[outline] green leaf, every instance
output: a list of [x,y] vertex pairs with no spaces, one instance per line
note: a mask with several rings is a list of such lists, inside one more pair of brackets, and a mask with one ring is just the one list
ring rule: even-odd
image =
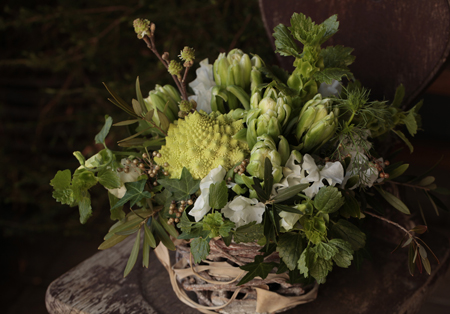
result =
[[310,276],[314,277],[318,282],[319,283],[324,283],[325,278],[332,269],[333,267],[333,261],[331,260],[326,260],[320,257],[317,257],[315,261],[309,268],[309,272]]
[[210,185],[209,204],[213,209],[220,209],[224,207],[227,204],[228,200],[228,189],[225,181],[221,181],[220,183],[212,184]]
[[98,248],[100,250],[104,250],[110,248],[126,239],[129,236],[127,235],[112,235],[112,236],[104,241]]
[[71,170],[67,169],[63,171],[58,171],[53,179],[50,181],[50,185],[54,187],[55,190],[65,190],[70,188],[71,178]]
[[142,250],[143,254],[142,253],[143,259],[143,267],[149,268],[150,251],[150,245],[149,245],[146,237],[144,237],[143,248]]
[[[432,194],[428,192],[429,193],[427,193],[436,205],[443,210],[448,212],[449,210],[448,208],[439,198]],[[434,189],[433,191],[435,191]]]
[[346,183],[344,187],[349,189],[353,187],[358,183],[360,178],[359,179],[359,175],[355,175],[351,177],[350,177]]
[[392,133],[393,132],[403,140],[410,150],[410,153],[412,153],[414,149],[411,143],[410,142],[402,132],[397,130],[392,129]]
[[142,218],[133,214],[127,217],[123,220],[115,224],[105,236],[104,239],[107,240],[112,237],[117,233],[130,229],[134,228],[142,222]]
[[288,205],[278,204],[273,204],[274,208],[279,211],[283,211],[292,213],[297,214],[304,214],[303,212],[296,208]]
[[142,94],[140,86],[139,77],[137,77],[136,82],[136,93],[138,102],[141,108],[141,111],[146,111],[146,108],[144,100]]
[[79,199],[81,191],[86,191],[93,186],[97,184],[98,180],[97,177],[95,177],[94,173],[88,170],[83,168],[78,168],[75,172],[73,176],[72,185],[73,191],[74,189],[75,198]]
[[345,200],[341,193],[336,187],[328,186],[326,187],[322,187],[317,194],[314,199],[314,206],[320,211],[327,214],[332,213],[336,211],[344,204]]
[[343,76],[350,78],[352,77],[352,73],[347,69],[339,68],[325,68],[324,70],[316,72],[313,75],[313,79],[321,83],[325,83],[329,85],[332,84],[333,80],[340,81]]
[[424,178],[418,183],[418,185],[423,186],[427,186],[435,182],[435,178],[432,176],[428,176]]
[[127,120],[123,121],[113,124],[113,126],[125,126],[133,124],[139,122],[139,119],[134,119],[132,120]]
[[234,237],[234,241],[237,243],[247,243],[251,242],[258,241],[264,237],[264,227],[262,224],[258,224],[254,221],[250,223],[239,227],[235,230]]
[[377,187],[377,190],[384,199],[395,208],[401,212],[405,214],[410,214],[410,212],[407,206],[398,198],[392,194],[386,191],[379,187]]
[[311,18],[307,17],[303,14],[294,13],[292,16],[290,22],[292,26],[287,29],[289,29],[293,37],[299,41],[306,46],[317,46],[323,43],[327,39],[325,36],[328,30],[328,35],[332,35],[333,29],[332,20],[329,21],[329,28],[326,28],[323,24],[317,25],[313,22],[312,22]]
[[221,212],[215,212],[206,215],[203,219],[203,229],[211,232],[208,235],[209,238],[214,238],[218,236],[227,237],[232,229],[236,226],[232,221],[224,221]]
[[151,226],[154,228],[155,234],[159,239],[167,248],[168,249],[174,251],[176,250],[176,248],[173,242],[170,238],[169,236],[164,229],[156,219],[152,219]]
[[307,182],[303,184],[299,184],[283,189],[274,197],[273,196],[274,203],[277,203],[282,202],[291,198],[295,196],[303,190],[310,186]]
[[315,244],[321,243],[323,239],[327,234],[327,230],[326,223],[322,216],[317,216],[311,217],[305,215],[300,218],[300,222],[304,229],[305,234],[309,241]]
[[97,178],[99,183],[103,185],[105,188],[110,189],[120,188],[121,184],[121,181],[118,174],[114,171],[110,169],[105,168],[98,172]]
[[194,194],[199,188],[200,180],[194,180],[189,172],[187,168],[183,168],[182,173],[180,179],[159,179],[158,182],[168,190],[173,193],[174,199],[181,200],[190,198],[190,195]]
[[137,117],[137,116],[129,105],[119,96],[116,93],[109,89],[105,83],[103,83],[103,84],[108,91],[114,99],[114,100],[108,98],[109,101],[123,110],[132,116]]
[[169,190],[165,189],[159,193],[156,193],[156,195],[154,197],[155,202],[160,205],[164,206],[164,216],[167,217],[168,217],[168,213],[171,203],[174,198],[173,199],[172,194]]
[[322,24],[325,28],[325,32],[321,41],[321,43],[325,42],[327,40],[331,37],[338,31],[339,23],[337,20],[337,14],[331,16],[322,23]]
[[105,144],[105,139],[109,132],[113,122],[113,119],[107,115],[105,117],[105,123],[101,130],[95,137],[95,143],[98,144]]
[[80,197],[78,200],[78,204],[80,216],[80,220],[81,224],[82,224],[86,223],[90,216],[92,216],[92,211],[90,193],[86,190],[81,192]]
[[310,268],[314,264],[316,260],[316,256],[315,252],[313,252],[311,248],[307,247],[303,251],[298,262],[298,268],[301,274],[302,274],[306,277],[308,277]]
[[296,267],[299,259],[303,250],[303,246],[302,235],[299,233],[293,233],[289,232],[287,233],[283,233],[280,237],[277,244],[277,250],[279,254],[283,261],[290,270],[294,270]]
[[264,189],[265,195],[269,195],[270,196],[272,189],[274,181],[274,178],[272,172],[272,164],[269,158],[267,157],[266,156],[264,163]]
[[345,201],[341,208],[340,208],[339,212],[343,217],[348,218],[352,217],[359,218],[361,213],[360,210],[360,206],[358,202],[355,198],[351,193],[352,192],[345,191],[344,193]]
[[389,176],[388,180],[391,180],[400,176],[401,175],[408,169],[409,165],[410,164],[403,164],[401,165],[390,172],[389,171]]
[[124,273],[124,277],[126,277],[130,272],[134,266],[136,262],[139,251],[140,243],[140,234],[141,230],[139,229],[135,242],[131,251],[130,256],[127,262]]
[[263,279],[265,279],[272,269],[277,266],[277,264],[273,262],[269,263],[264,263],[264,257],[261,255],[257,255],[254,262],[244,265],[239,267],[247,272],[247,274],[241,279],[237,285],[241,285],[250,281],[256,277],[260,277]]
[[279,23],[274,29],[273,37],[275,38],[275,44],[276,48],[275,52],[283,56],[293,56],[297,58],[300,58],[299,48],[285,25]]
[[397,87],[396,91],[393,102],[392,102],[391,106],[395,108],[400,108],[400,106],[404,98],[405,93],[405,89],[402,83]]
[[80,153],[82,152],[76,151],[72,153],[74,154],[73,155],[76,157],[80,164],[81,165],[83,166],[84,165],[86,160],[85,159],[83,155]]
[[199,263],[203,260],[209,255],[210,247],[208,241],[202,238],[196,238],[191,241],[190,245],[190,249],[195,263]]
[[[115,220],[121,220],[125,218],[125,213],[123,210],[123,206],[119,207],[117,207],[109,211],[111,212],[110,219]],[[110,208],[113,208],[115,204],[119,201],[119,198],[108,192],[108,196],[110,204]]]
[[351,55],[354,49],[353,48],[345,47],[337,45],[338,46],[330,46],[324,49],[322,49],[320,53],[323,58],[323,63],[324,61],[325,68],[342,68],[346,69],[349,65],[353,63],[356,57]]
[[342,239],[349,243],[354,251],[357,251],[365,246],[366,235],[354,225],[346,220],[341,219],[331,227],[331,232],[333,237]]
[[152,194],[149,192],[144,190],[147,179],[142,179],[142,180],[134,182],[129,182],[125,183],[125,186],[127,190],[125,194],[120,201],[117,202],[112,209],[122,206],[128,202],[130,202],[130,207],[133,207],[136,203],[144,198],[151,198]]
[[335,246],[324,242],[320,242],[318,245],[313,248],[313,250],[317,255],[319,257],[325,260],[329,260],[337,254],[339,250]]
[[257,195],[259,200],[264,203],[268,200],[270,199],[270,194],[267,194],[263,189],[260,182],[259,178],[255,177],[253,177],[254,185],[252,185],[252,187],[255,191]]
[[158,220],[162,227],[167,231],[169,235],[175,238],[179,237],[178,236],[178,233],[175,228],[173,224],[169,225],[167,222],[167,219],[166,219],[160,215],[158,216]]
[[353,255],[354,251],[353,252],[352,247],[349,242],[346,241],[341,239],[333,239],[328,242],[328,244],[333,246],[338,249],[338,252],[332,257],[337,266],[344,268],[346,268],[350,266],[353,259]]
[[417,132],[418,127],[414,111],[409,111],[409,113],[408,113],[403,121],[405,124],[407,128],[407,129],[411,136],[414,136]]
[[70,189],[58,189],[53,191],[52,195],[54,199],[62,204],[71,205],[73,204],[75,200],[73,190],[69,188]]
[[178,228],[181,229],[182,232],[189,233],[191,232],[191,228],[194,223],[195,225],[195,222],[191,222],[188,217],[186,211],[184,211],[181,216],[180,221],[177,225]]
[[153,248],[156,248],[156,241],[147,224],[143,224],[144,226],[144,230],[145,240],[148,245]]
[[433,192],[443,195],[450,195],[450,190],[446,188],[442,187],[437,187],[437,188],[433,190]]

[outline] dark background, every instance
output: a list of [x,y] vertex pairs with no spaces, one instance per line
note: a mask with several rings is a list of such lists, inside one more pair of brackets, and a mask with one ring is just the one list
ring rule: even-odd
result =
[[[160,52],[168,51],[173,59],[186,44],[197,50],[197,62],[209,57],[211,63],[219,53],[237,48],[260,55],[269,65],[277,62],[263,25],[256,0],[177,1],[173,0],[139,1],[115,1],[24,0],[20,1],[4,1],[0,15],[0,114],[0,299],[3,313],[46,313],[44,299],[46,287],[60,275],[94,253],[110,225],[107,196],[101,187],[92,190],[94,215],[86,225],[80,225],[77,209],[59,205],[53,200],[49,183],[58,170],[75,169],[78,164],[71,152],[79,150],[87,157],[99,151],[92,140],[103,124],[104,114],[108,113],[116,121],[126,119],[126,115],[107,101],[108,94],[101,83],[105,82],[127,101],[134,97],[134,84],[136,77],[140,77],[142,91],[149,91],[157,84],[170,83],[170,77],[142,41],[137,39],[132,27],[132,21],[139,17],[147,18],[157,25],[156,43]],[[409,173],[417,174],[429,167],[450,151],[449,105],[450,87],[450,71],[447,67],[423,97],[426,101],[422,111],[424,132],[419,133],[412,141],[416,151],[412,156],[404,150],[400,158],[413,164]],[[450,161],[445,156],[439,167],[434,171],[439,185],[449,187]],[[443,211],[438,219],[431,208],[425,208],[427,219],[434,222],[439,230],[449,227],[449,215]],[[124,129],[114,127],[108,139],[110,146],[127,135]],[[196,75],[193,70],[188,81],[192,81]]]

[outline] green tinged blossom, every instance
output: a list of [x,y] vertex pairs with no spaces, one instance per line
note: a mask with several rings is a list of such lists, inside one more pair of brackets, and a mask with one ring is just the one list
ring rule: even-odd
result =
[[174,60],[171,60],[169,64],[168,71],[170,74],[176,76],[181,80],[181,71],[183,70],[183,66],[178,62]]
[[145,19],[136,19],[135,21],[134,19],[133,25],[138,38],[141,39],[146,35],[150,35],[150,26],[151,24],[149,20]]
[[220,165],[228,171],[237,163],[241,161],[247,157],[249,153],[248,145],[244,142],[233,138],[233,136],[243,128],[243,124],[242,120],[233,121],[232,116],[232,111],[229,115],[224,115],[214,112],[209,115],[203,113],[195,112],[186,116],[185,120],[178,120],[178,124],[171,124],[166,139],[166,144],[160,149],[161,157],[155,159],[156,163],[163,166],[166,161],[169,165],[166,169],[169,173],[171,178],[180,178],[183,167],[188,169],[194,179],[202,179],[213,169]]
[[261,179],[264,179],[264,166],[266,157],[269,158],[272,164],[274,181],[276,183],[280,181],[282,177],[282,158],[279,153],[276,146],[275,142],[269,135],[263,135],[258,137],[256,143],[251,151],[251,156],[248,165],[246,169],[248,173],[252,175]]

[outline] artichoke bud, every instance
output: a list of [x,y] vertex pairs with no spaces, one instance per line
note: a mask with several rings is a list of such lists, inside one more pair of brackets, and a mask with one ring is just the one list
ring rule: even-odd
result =
[[296,128],[295,134],[296,138],[300,141],[301,137],[302,137],[304,132],[309,129],[315,119],[316,113],[316,111],[314,107],[309,107],[307,110],[300,115],[300,118]]
[[226,86],[227,82],[228,73],[228,69],[230,65],[225,53],[220,53],[218,57],[214,63],[213,69],[214,71],[214,79],[218,86]]
[[264,115],[260,115],[257,120],[257,132],[258,136],[267,135],[271,137],[275,140],[278,141],[278,137],[281,133],[281,128],[278,121],[276,117],[272,117],[266,114]]
[[258,55],[254,54],[252,58],[251,59],[252,66],[256,68],[257,69],[261,68],[262,67],[265,65],[263,61]]
[[260,93],[256,91],[256,92],[253,93],[250,99],[250,107],[253,109],[259,108],[259,102],[261,101],[261,97]]
[[243,81],[245,84],[245,86],[241,86],[246,89],[250,86],[251,82],[252,64],[249,56],[247,55],[249,54],[244,54],[241,59],[239,63],[243,73]]
[[259,103],[259,107],[261,110],[261,114],[264,114],[268,112],[269,111],[275,111],[275,110],[277,106],[277,102],[271,98],[267,97],[264,97]]
[[261,111],[261,109],[257,108],[253,109],[250,109],[247,113],[246,120],[247,126],[252,120],[257,119]]
[[281,159],[280,155],[276,149],[275,143],[271,137],[267,136],[258,137],[258,141],[253,148],[251,152],[251,157],[249,163],[247,167],[247,172],[254,176],[264,180],[264,170],[265,158],[268,157],[272,164],[273,170],[274,182],[276,183],[280,181],[282,177]]
[[289,144],[285,137],[281,135],[279,137],[280,140],[278,146],[278,152],[281,158],[281,166],[283,166],[284,167],[286,163],[289,158],[290,154],[290,149]]
[[247,124],[247,132],[246,136],[247,142],[249,149],[252,149],[255,144],[257,141],[256,124],[257,120],[255,119],[254,119]]
[[250,81],[251,83],[251,90],[252,94],[255,93],[259,85],[262,84],[262,76],[260,71],[254,67],[253,67],[251,71]]
[[277,94],[276,90],[272,87],[270,87],[266,89],[264,95],[263,94],[263,99],[266,98],[272,98],[274,100],[278,99],[277,98]]
[[283,109],[285,113],[285,116],[282,122],[279,118],[280,123],[283,128],[287,123],[289,119],[292,109],[290,105],[286,104],[283,104]]
[[327,141],[329,140],[334,133],[336,129],[337,125],[333,111],[328,116],[317,122],[313,124],[308,132],[305,137],[304,142],[304,151],[310,151],[314,149],[318,149],[321,146]]

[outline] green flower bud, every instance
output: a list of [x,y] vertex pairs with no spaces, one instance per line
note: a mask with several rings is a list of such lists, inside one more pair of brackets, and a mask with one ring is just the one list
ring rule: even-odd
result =
[[266,98],[273,98],[271,99],[276,100],[277,98],[277,91],[272,87],[270,87],[266,89],[264,95],[263,94],[263,99]]
[[255,68],[257,67],[253,67],[251,71],[250,81],[251,83],[251,92],[253,95],[256,91],[259,85],[262,84],[262,76],[260,71]]
[[173,75],[177,76],[180,81],[181,79],[181,71],[183,70],[183,66],[178,62],[174,60],[171,60],[169,64],[168,71],[171,75]]
[[247,112],[246,123],[249,124],[252,120],[257,119],[261,111],[261,109],[257,108],[253,109],[251,109]]
[[296,138],[300,141],[301,138],[304,132],[309,129],[315,119],[316,111],[314,107],[310,107],[300,116],[300,120],[297,125],[295,133]]
[[286,163],[290,156],[290,148],[289,143],[286,139],[286,138],[281,135],[279,137],[280,140],[278,146],[278,153],[280,154],[281,160],[281,166],[285,166]]
[[257,126],[256,130],[258,136],[266,135],[271,136],[274,141],[278,141],[278,137],[281,133],[281,128],[278,121],[276,117],[270,117],[270,116],[266,114],[264,115],[260,115],[257,120]]
[[276,101],[271,98],[267,97],[265,97],[260,101],[259,106],[260,110],[261,108],[261,114],[266,114],[266,113],[271,111],[275,111],[276,109],[277,104]]
[[247,136],[246,134],[247,143],[249,147],[251,150],[257,141],[256,123],[257,121],[255,118],[253,121],[252,119],[248,125],[247,123]]
[[217,85],[222,86],[226,86],[228,74],[228,69],[230,65],[225,53],[220,53],[218,57],[214,63],[213,69],[214,73],[214,79]]
[[133,23],[134,29],[136,33],[138,38],[140,39],[144,38],[145,35],[149,35],[151,34],[150,27],[151,24],[149,20],[145,19],[135,19]]
[[263,61],[258,55],[254,54],[251,60],[252,66],[256,68],[257,69],[258,69],[264,66],[264,62]]
[[179,106],[180,110],[186,112],[190,112],[192,108],[193,110],[193,105],[190,101],[186,100],[182,100],[179,104]]
[[179,56],[181,60],[188,62],[193,62],[195,59],[195,50],[192,48],[185,46],[183,50],[181,51]]
[[254,92],[251,97],[250,100],[250,107],[253,109],[259,108],[259,103],[261,100],[261,96],[259,92]]
[[254,176],[264,180],[264,170],[265,158],[268,157],[272,164],[274,180],[275,184],[281,180],[282,176],[281,158],[280,155],[276,149],[275,143],[271,137],[267,136],[258,137],[258,142],[254,146],[251,152],[251,157],[249,163],[247,167],[247,172]]
[[304,140],[304,144],[303,151],[310,152],[317,149],[328,141],[335,132],[337,127],[337,122],[332,111],[328,116],[317,122],[312,125],[310,129],[305,136]]

